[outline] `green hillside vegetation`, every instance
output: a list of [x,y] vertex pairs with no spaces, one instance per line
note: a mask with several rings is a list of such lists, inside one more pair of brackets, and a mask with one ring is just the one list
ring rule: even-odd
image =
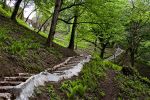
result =
[[2,10],[2,14],[4,15],[0,15],[0,61],[1,65],[0,66],[1,70],[0,71],[0,75],[1,77],[6,76],[10,76],[20,72],[25,72],[36,73],[40,72],[46,68],[51,67],[56,64],[64,60],[64,58],[74,55],[76,54],[74,52],[56,44],[55,47],[51,48],[44,47],[45,39],[44,37],[39,35],[35,32],[29,29],[25,23],[21,21],[18,21],[18,23],[11,21],[10,19],[3,16],[8,14],[6,11]]
[[[31,100],[150,100],[150,4],[149,0],[51,0],[16,0],[14,7],[10,7],[6,2],[8,0],[0,0],[0,81],[4,79],[4,77],[14,76],[19,73],[37,74],[64,61],[69,57],[73,57],[81,54],[86,55],[91,55],[91,60],[83,66],[83,68],[79,74],[79,76],[75,76],[70,79],[64,79],[58,82],[48,82],[43,86],[37,87],[34,91],[34,95],[28,99]],[[30,8],[30,6],[34,7],[26,19],[24,16],[25,8]],[[33,12],[35,13],[33,18],[29,18]],[[111,56],[113,59],[109,60],[107,59]],[[118,50],[124,51],[121,54]],[[12,3],[12,0],[8,3]]]

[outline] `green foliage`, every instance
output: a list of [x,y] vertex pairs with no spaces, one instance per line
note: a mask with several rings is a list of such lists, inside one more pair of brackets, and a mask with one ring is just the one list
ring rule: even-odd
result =
[[[96,94],[101,96],[101,97],[105,96],[105,93],[101,90],[100,85],[100,80],[103,80],[104,79],[106,75],[106,71],[109,69],[115,69],[113,70],[120,71],[121,69],[121,67],[113,64],[109,62],[105,61],[100,61],[99,59],[95,59],[90,62],[86,64],[85,65],[80,75],[80,78],[73,81],[66,81],[62,83],[64,84],[62,84],[60,89],[66,94],[69,99],[85,98],[85,96],[86,93],[96,93]],[[91,97],[86,97],[86,98],[90,98]],[[93,96],[92,98],[94,98]]]
[[10,17],[11,13],[10,11],[7,11],[2,8],[0,4],[0,14],[4,15],[2,16]]
[[48,38],[48,34],[47,34],[43,32],[39,32],[38,34],[46,38]]
[[[120,94],[118,95],[122,98],[131,99],[136,99],[143,98],[145,100],[149,100],[150,98],[150,86],[149,86],[146,84],[145,84],[139,80],[139,78],[135,76],[130,76],[128,77],[121,74],[119,74],[116,79],[118,80],[120,89]],[[148,80],[147,78],[146,80]]]
[[4,28],[1,28],[0,31],[0,44],[1,48],[0,49],[1,49],[5,50],[7,46],[11,45],[12,36],[11,38],[7,33],[10,31]]
[[32,40],[30,39],[22,39],[24,40],[14,41],[12,42],[11,46],[10,46],[7,48],[8,52],[12,53],[13,54],[18,54],[24,56],[25,55],[27,50],[30,49],[35,49],[39,48],[39,43],[32,43]]
[[48,92],[50,95],[50,100],[60,100],[60,99],[56,93],[55,92],[53,85],[48,85],[47,89],[48,87]]
[[22,20],[21,19],[17,19],[17,22],[21,25],[31,30],[33,30],[33,28],[32,28],[26,23]]
[[62,91],[66,93],[68,98],[71,99],[72,99],[78,96],[83,97],[86,90],[86,86],[84,86],[80,80],[75,80],[77,81],[65,81],[60,88]]
[[8,40],[9,40],[9,36],[5,33],[9,32],[5,29],[3,28],[1,28],[0,33],[0,45],[1,45]]

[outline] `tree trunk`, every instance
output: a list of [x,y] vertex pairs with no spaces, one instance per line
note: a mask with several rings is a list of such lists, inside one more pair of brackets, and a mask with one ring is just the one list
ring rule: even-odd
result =
[[135,57],[135,51],[132,49],[130,49],[130,56],[131,66],[134,67]]
[[15,5],[15,7],[11,17],[12,20],[16,21],[16,16],[19,9],[19,7],[21,3],[22,0],[18,0]]
[[73,24],[72,29],[70,40],[68,48],[74,50],[74,46],[75,34],[77,26],[77,22],[78,16],[76,11],[75,13],[74,20]]
[[97,37],[94,42],[94,51],[98,50],[97,49]]
[[52,19],[51,24],[49,35],[46,43],[48,47],[49,46],[52,46],[53,38],[54,40],[55,31],[58,19],[59,13],[61,8],[62,2],[62,0],[55,0],[55,7]]
[[100,58],[102,58],[103,60],[105,51],[107,44],[106,42],[106,44],[102,44],[101,47],[101,49]]

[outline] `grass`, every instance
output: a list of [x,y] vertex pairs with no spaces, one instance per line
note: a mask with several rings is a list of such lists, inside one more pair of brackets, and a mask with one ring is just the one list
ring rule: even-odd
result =
[[8,10],[4,10],[2,7],[2,5],[0,5],[0,12],[3,16],[10,17],[11,16],[11,12]]
[[[22,72],[36,73],[40,72],[46,68],[51,67],[66,57],[65,50],[67,51],[66,49],[60,46],[59,45],[51,48],[46,48],[44,45],[44,44],[46,40],[46,34],[44,33],[40,33],[44,35],[40,35],[36,33],[36,32],[23,21],[19,19],[17,19],[17,21],[18,23],[12,21],[8,18],[10,17],[9,12],[8,12],[4,10],[0,7],[0,14],[2,14],[3,16],[0,15],[0,56],[3,56],[0,58],[0,62],[3,66],[2,66],[0,65],[1,70],[0,72],[0,76],[9,75],[14,75],[15,73]],[[5,67],[5,69],[2,69],[3,68],[1,67]],[[5,73],[3,70],[6,70]],[[74,52],[69,51],[72,53]]]

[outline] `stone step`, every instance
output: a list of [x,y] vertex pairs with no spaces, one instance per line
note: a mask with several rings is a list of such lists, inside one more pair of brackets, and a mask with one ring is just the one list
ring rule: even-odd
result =
[[[70,63],[61,67],[60,68],[66,67],[70,67],[75,66],[79,63]],[[59,69],[59,68],[58,67],[58,69]]]
[[0,89],[0,93],[12,92],[10,91],[14,90],[15,87],[13,86],[1,86]]
[[58,74],[56,75],[63,75],[65,73],[62,71],[57,71],[53,72]]
[[12,81],[0,81],[0,86],[15,86],[20,84],[22,82],[20,81],[16,81],[18,82]]
[[29,77],[33,75],[34,74],[26,73],[17,73],[16,76]]
[[69,67],[64,66],[66,67],[62,67],[58,69],[57,70],[57,71],[61,71],[70,69],[74,66],[67,66]]
[[71,61],[66,64],[77,64],[81,61]]
[[0,100],[11,100],[12,95],[9,93],[0,93]]
[[17,76],[19,77],[6,77],[5,76],[4,81],[20,81],[24,82],[30,77],[23,77]]
[[78,58],[73,58],[68,62],[76,61],[80,61],[85,58],[81,57],[76,57]]

